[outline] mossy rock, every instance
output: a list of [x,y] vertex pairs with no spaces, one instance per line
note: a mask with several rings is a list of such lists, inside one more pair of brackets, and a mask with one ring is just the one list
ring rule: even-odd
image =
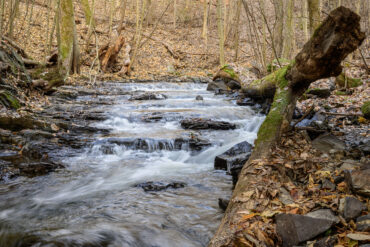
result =
[[346,79],[347,81],[347,88],[354,88],[359,86],[363,84],[361,80],[361,79],[347,77],[344,73],[341,73],[340,75],[336,77],[335,83],[340,87],[345,87]]
[[363,114],[366,119],[370,120],[370,101],[366,101],[361,108],[361,110]]
[[4,106],[8,108],[14,109],[18,109],[22,106],[21,105],[18,99],[11,93],[5,90],[1,91],[0,92],[0,103]]
[[241,81],[239,77],[233,68],[229,65],[226,65],[222,67],[213,78],[214,81],[219,78],[225,80],[223,81],[228,82],[229,80],[233,80],[238,82],[240,83]]
[[308,89],[306,92],[306,94],[309,94],[314,95],[320,98],[328,98],[331,94],[331,93],[330,89],[326,88],[311,88],[313,89]]
[[279,68],[279,61],[282,67],[284,67],[290,64],[292,61],[287,59],[281,58],[277,59],[279,60],[275,59],[270,63],[267,66],[267,72],[271,73],[275,71]]
[[48,68],[41,66],[36,68],[31,71],[31,76],[33,80],[37,80],[40,79],[44,80],[48,82],[48,86],[45,88],[47,91],[54,87],[56,87],[60,86],[64,84],[64,76],[60,74],[58,69],[56,68]]

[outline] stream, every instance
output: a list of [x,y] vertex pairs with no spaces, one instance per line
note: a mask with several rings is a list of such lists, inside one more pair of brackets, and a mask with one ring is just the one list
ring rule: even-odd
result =
[[[238,106],[233,99],[206,91],[207,84],[197,83],[158,83],[108,83],[104,85],[105,95],[80,95],[69,104],[76,106],[82,106],[105,116],[102,120],[89,121],[88,126],[110,130],[105,133],[91,133],[85,147],[77,152],[59,150],[60,160],[65,167],[47,175],[32,178],[20,177],[0,183],[0,247],[23,246],[102,246],[175,247],[206,246],[218,227],[223,215],[218,206],[218,199],[231,197],[232,189],[231,177],[225,171],[213,170],[215,156],[221,154],[236,144],[245,141],[253,143],[258,129],[265,117],[255,113],[249,106]],[[235,123],[238,127],[233,130],[208,130],[194,131],[181,128],[180,121],[187,118],[207,118]],[[167,96],[160,100],[129,100],[131,96],[149,92]],[[161,185],[174,184],[179,185],[158,191],[145,191],[140,184],[148,182]],[[195,136],[212,144],[201,148],[191,148],[186,140]],[[201,96],[203,100],[196,100],[196,96]],[[80,134],[82,139],[88,134]],[[130,92],[129,94],[116,92]]]

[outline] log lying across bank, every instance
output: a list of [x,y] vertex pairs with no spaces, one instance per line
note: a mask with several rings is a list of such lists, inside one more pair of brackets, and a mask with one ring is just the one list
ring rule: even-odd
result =
[[311,83],[319,79],[337,76],[342,72],[341,62],[347,55],[356,50],[365,38],[365,34],[360,29],[360,16],[345,7],[339,7],[330,13],[296,57],[291,64],[278,70],[262,79],[254,82],[247,86],[242,87],[242,91],[247,95],[255,97],[274,97],[271,109],[264,122],[260,128],[253,152],[250,158],[244,166],[241,172],[226,212],[217,232],[209,244],[210,247],[227,246],[279,246],[278,240],[267,237],[274,227],[267,223],[256,226],[258,230],[245,227],[240,222],[246,221],[251,213],[258,211],[262,212],[264,206],[259,203],[258,198],[255,194],[256,184],[268,184],[269,173],[276,178],[273,168],[264,169],[264,177],[255,171],[261,169],[259,160],[268,158],[272,148],[279,140],[282,134],[290,129],[290,124],[296,104],[297,99],[305,92]]

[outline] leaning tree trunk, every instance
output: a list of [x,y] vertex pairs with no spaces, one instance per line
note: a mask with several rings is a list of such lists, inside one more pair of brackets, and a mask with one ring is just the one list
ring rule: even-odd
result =
[[[350,53],[357,49],[365,38],[365,34],[360,29],[360,17],[355,13],[344,7],[339,7],[330,13],[296,57],[294,62],[287,66],[260,80],[254,82],[249,86],[242,88],[246,94],[252,96],[259,96],[274,97],[271,109],[259,130],[258,135],[252,155],[242,169],[232,197],[218,230],[209,245],[213,247],[220,246],[277,246],[277,238],[271,238],[271,234],[275,234],[271,225],[268,221],[261,221],[257,224],[247,224],[251,212],[257,208],[263,213],[264,205],[259,203],[255,190],[257,184],[266,184],[273,171],[267,167],[261,167],[259,160],[263,158],[268,158],[272,147],[278,142],[282,133],[290,129],[290,124],[297,99],[309,86],[313,82],[319,79],[339,75],[342,69],[341,62]],[[265,176],[255,175],[262,171]]]

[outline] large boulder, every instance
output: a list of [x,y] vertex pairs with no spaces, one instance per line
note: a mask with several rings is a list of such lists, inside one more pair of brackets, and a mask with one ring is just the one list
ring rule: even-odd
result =
[[235,124],[224,121],[216,121],[208,119],[196,118],[192,118],[190,119],[185,119],[180,122],[182,127],[182,128],[186,129],[201,130],[209,129],[220,130],[224,130],[235,129],[236,125]]
[[219,70],[213,78],[213,81],[220,81],[224,82],[227,87],[228,88],[232,90],[237,90],[241,88],[241,81],[236,73],[233,68],[229,65],[225,65]]

